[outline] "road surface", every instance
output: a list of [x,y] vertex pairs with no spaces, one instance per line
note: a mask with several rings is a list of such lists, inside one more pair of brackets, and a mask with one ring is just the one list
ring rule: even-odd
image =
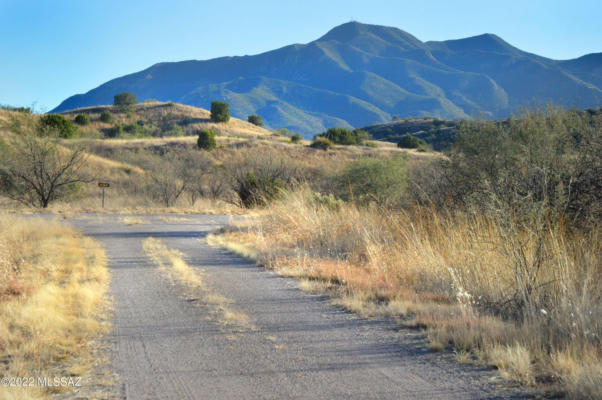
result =
[[[427,352],[423,336],[419,331],[397,329],[393,323],[379,320],[366,320],[332,305],[326,297],[301,292],[295,279],[282,277],[219,249],[209,246],[204,237],[214,229],[228,222],[229,217],[208,215],[147,215],[134,217],[145,224],[126,225],[122,215],[87,214],[64,221],[84,233],[106,244],[112,278],[111,293],[114,299],[114,329],[109,338],[113,370],[121,376],[120,395],[128,399],[418,399],[500,399],[525,397],[513,387],[494,378],[495,372],[486,368],[456,363],[452,354]],[[254,329],[226,325],[216,317],[214,307],[170,281],[146,255],[141,245],[149,237],[160,239],[167,247],[181,251],[188,264],[202,273],[211,291],[231,300],[230,307],[247,315]]]

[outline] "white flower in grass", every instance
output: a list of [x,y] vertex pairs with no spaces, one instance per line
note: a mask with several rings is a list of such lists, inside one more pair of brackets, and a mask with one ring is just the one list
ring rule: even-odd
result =
[[541,314],[546,315],[549,313],[544,309],[542,309],[540,310]]

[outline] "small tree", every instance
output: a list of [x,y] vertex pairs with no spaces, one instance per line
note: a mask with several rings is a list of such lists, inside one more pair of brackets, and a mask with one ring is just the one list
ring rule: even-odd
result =
[[41,134],[45,136],[50,135],[55,135],[61,138],[71,138],[77,135],[77,130],[75,126],[72,122],[61,115],[55,114],[46,114],[41,117],[39,123],[39,129]]
[[113,115],[108,111],[103,111],[100,115],[99,120],[102,122],[107,123],[111,123],[113,120]]
[[374,201],[382,205],[392,205],[399,204],[403,196],[406,186],[406,177],[405,158],[395,157],[384,159],[367,157],[361,158],[348,164],[338,179],[338,189],[341,196],[344,200],[351,200],[361,203],[365,203]]
[[213,101],[211,104],[211,120],[215,122],[228,122],[230,118],[229,108],[229,104],[225,102],[219,101]]
[[248,118],[248,122],[260,127],[264,126],[263,125],[263,120],[261,116],[257,115],[249,115]]
[[300,134],[296,133],[291,136],[291,142],[297,144],[295,143],[300,143],[302,139],[302,136]]
[[344,145],[349,145],[362,144],[366,140],[370,139],[370,134],[360,129],[355,129],[352,131],[344,128],[338,127],[329,128],[326,132],[315,136],[325,138],[329,140],[334,143]]
[[216,138],[217,132],[207,129],[203,129],[199,131],[198,136],[197,144],[198,148],[203,150],[210,151],[214,150],[217,146]]
[[88,115],[86,114],[78,114],[75,118],[75,123],[76,123],[83,126],[85,125],[89,125],[91,121]]
[[67,197],[75,191],[79,183],[86,181],[80,173],[80,169],[86,162],[85,154],[82,148],[77,148],[71,151],[58,146],[55,139],[51,137],[39,137],[29,134],[25,134],[14,140],[10,147],[12,151],[6,152],[0,164],[0,190],[12,199],[31,206],[46,208],[52,201]]
[[311,147],[317,149],[326,150],[324,151],[331,149],[333,146],[333,144],[329,139],[321,137],[316,137],[310,146]]
[[420,149],[421,148],[426,149],[427,145],[425,141],[409,134],[404,136],[399,140],[397,146],[400,148],[416,149]]
[[138,103],[138,99],[137,98],[133,93],[129,92],[124,92],[114,96],[114,105],[117,106],[124,107],[133,106],[137,104]]

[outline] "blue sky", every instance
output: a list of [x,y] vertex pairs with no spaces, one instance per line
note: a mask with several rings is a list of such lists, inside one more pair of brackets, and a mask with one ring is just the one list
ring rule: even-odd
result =
[[268,1],[206,1],[176,0],[165,1],[91,0],[0,0],[0,104],[31,105],[35,102],[38,110],[45,111],[53,108],[69,95],[85,92],[113,78],[143,69],[157,62],[212,58],[220,56],[254,54],[295,43],[306,43],[319,37],[335,26],[352,20],[398,27],[424,41],[452,39],[493,32],[513,45],[527,51],[555,59],[568,59],[594,52],[602,52],[602,0],[559,1],[555,0],[487,1],[465,0],[427,1],[338,0]]

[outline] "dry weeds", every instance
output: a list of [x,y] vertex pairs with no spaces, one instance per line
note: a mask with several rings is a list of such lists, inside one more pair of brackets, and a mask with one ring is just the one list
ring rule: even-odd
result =
[[[110,304],[107,293],[110,277],[106,265],[106,257],[103,249],[91,239],[83,237],[72,230],[59,224],[46,221],[3,216],[0,222],[0,331],[1,375],[5,377],[55,377],[83,376],[83,381],[94,382],[95,378],[87,376],[98,362],[99,339],[111,329],[106,319]],[[73,390],[67,387],[0,387],[0,398],[6,399],[29,398],[45,398],[52,394]]]
[[543,231],[467,214],[444,216],[425,210],[394,214],[373,208],[360,208],[350,205],[335,209],[315,203],[310,191],[299,191],[272,205],[262,216],[210,240],[287,275],[302,278],[301,287],[313,291],[328,291],[338,304],[363,315],[397,317],[407,326],[426,328],[432,351],[451,346],[466,360],[475,359],[499,368],[503,376],[528,384],[542,381],[558,383],[574,398],[595,398],[599,390],[601,359],[600,337],[602,333],[601,280],[602,272],[600,231],[596,229],[586,234],[570,232],[559,226]]

